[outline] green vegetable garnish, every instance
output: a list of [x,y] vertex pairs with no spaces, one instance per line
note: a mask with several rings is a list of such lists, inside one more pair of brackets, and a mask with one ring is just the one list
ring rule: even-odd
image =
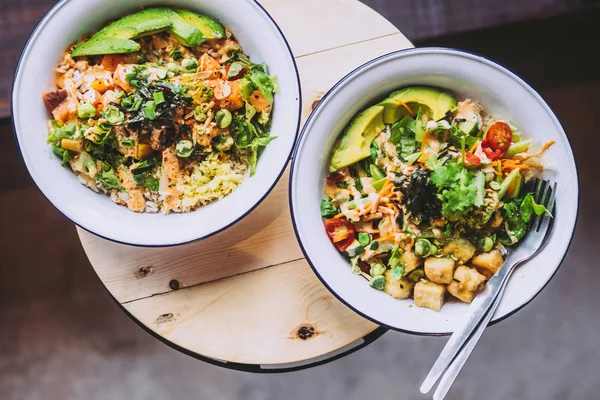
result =
[[81,119],[93,118],[96,117],[96,109],[92,105],[88,103],[84,103],[79,105],[77,110],[78,116]]
[[188,73],[192,73],[196,72],[199,66],[198,61],[196,58],[187,58],[183,60],[181,64],[184,71],[184,72]]
[[366,247],[372,241],[372,237],[369,233],[363,232],[359,232],[358,235],[358,241],[361,245]]
[[377,276],[382,275],[386,272],[386,268],[387,269],[385,265],[381,263],[373,263],[371,266],[370,271],[370,275],[373,276]]
[[369,285],[374,288],[378,290],[383,290],[385,283],[386,282],[384,277],[382,276],[375,276],[374,278],[373,276],[369,282]]
[[226,128],[230,126],[232,122],[232,115],[230,111],[225,109],[220,109],[215,115],[215,120],[217,124],[220,128]]
[[143,109],[143,111],[144,117],[150,120],[155,120],[157,116],[156,113],[156,105],[154,101],[148,101],[144,104]]
[[392,278],[397,280],[401,279],[404,273],[404,268],[400,265],[398,265],[392,268],[392,275],[391,273]]
[[193,152],[193,144],[191,141],[187,140],[182,140],[177,143],[176,148],[176,153],[179,157],[186,158],[190,156]]
[[158,105],[165,102],[164,92],[154,92],[153,96],[155,105]]
[[231,64],[228,73],[228,77],[231,78],[236,76],[242,71],[243,67],[244,67],[242,63],[237,61],[232,63]]
[[98,180],[101,182],[106,189],[122,189],[122,186],[119,179],[116,175],[113,169],[112,168],[110,169],[102,172]]
[[339,213],[339,209],[333,206],[333,204],[328,200],[322,199],[320,204],[321,216],[325,218],[329,218],[333,217]]
[[453,161],[435,170],[431,175],[431,182],[433,182],[441,193],[442,203],[443,201],[442,214],[447,217],[453,219],[463,216],[469,212],[475,207],[483,205],[485,190],[485,177],[482,171],[474,173],[470,171],[461,164]]
[[183,57],[181,52],[179,49],[175,49],[171,51],[169,55],[173,60],[178,61],[182,59]]
[[136,142],[132,139],[128,138],[121,140],[121,145],[126,148],[128,149],[133,147],[135,143]]

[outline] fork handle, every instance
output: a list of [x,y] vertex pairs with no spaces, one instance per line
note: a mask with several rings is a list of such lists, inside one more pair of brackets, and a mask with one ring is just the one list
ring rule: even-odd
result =
[[433,400],[443,400],[454,383],[458,375],[464,366],[470,355],[477,344],[492,318],[501,301],[502,296],[507,285],[508,279],[506,279],[501,286],[499,291],[488,312],[485,316],[472,335],[470,336],[465,344],[455,357],[442,377],[438,386],[433,396]]
[[470,306],[464,318],[464,322],[461,328],[455,331],[450,338],[422,384],[420,388],[421,393],[425,394],[429,392],[447,368],[468,339],[472,334],[493,305],[496,298],[518,263],[512,261],[509,254],[503,266],[496,275],[489,280],[484,291],[477,296]]

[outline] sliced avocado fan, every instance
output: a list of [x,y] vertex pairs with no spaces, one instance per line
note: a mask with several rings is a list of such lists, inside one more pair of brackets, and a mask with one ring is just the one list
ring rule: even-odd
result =
[[455,110],[457,105],[456,99],[450,94],[435,88],[420,86],[414,86],[399,90],[393,93],[379,104],[385,108],[383,115],[384,124],[393,124],[410,112],[401,104],[403,103],[409,107],[415,115],[419,108],[432,119],[437,121],[445,117],[447,113]]
[[[95,34],[87,41],[76,46],[72,53],[72,57],[108,54],[119,54],[135,52],[140,50],[140,45],[132,39],[168,30],[173,34],[182,45],[189,47],[193,47],[203,42],[207,39],[225,37],[225,30],[223,26],[210,18],[186,11],[186,17],[182,17],[179,13],[164,7],[146,9],[136,13],[128,15],[110,24]],[[190,23],[189,20],[202,21],[202,28],[196,23]]]
[[333,153],[330,170],[332,172],[353,164],[369,156],[371,143],[385,128],[382,116],[384,111],[384,106],[376,105],[368,108],[354,117],[347,127],[340,142]]

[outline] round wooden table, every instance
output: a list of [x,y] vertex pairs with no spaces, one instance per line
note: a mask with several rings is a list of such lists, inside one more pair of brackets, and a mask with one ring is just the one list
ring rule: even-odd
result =
[[[384,329],[360,317],[337,300],[319,281],[303,257],[292,228],[288,204],[288,175],[287,171],[266,200],[240,223],[211,238],[175,248],[139,248],[116,244],[79,229],[79,236],[92,266],[112,296],[134,320],[160,340],[189,355],[225,367],[258,372],[281,372],[317,365],[345,355],[371,342],[384,333]],[[392,51],[412,47],[411,43],[386,19],[357,0],[263,0],[262,4],[279,25],[290,43],[298,65],[302,84],[304,121],[323,94],[345,75],[368,60]]]

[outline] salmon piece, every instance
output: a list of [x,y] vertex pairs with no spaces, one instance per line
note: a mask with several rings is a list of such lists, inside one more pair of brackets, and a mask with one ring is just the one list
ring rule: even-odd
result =
[[124,65],[118,65],[113,75],[114,84],[120,87],[127,92],[130,92],[132,88],[128,81],[126,79],[126,75],[133,71],[135,65],[129,64]]
[[130,197],[127,201],[127,206],[131,211],[136,212],[143,212],[144,210],[146,201],[143,195],[142,190],[136,189],[128,191]]
[[218,71],[222,68],[218,61],[206,53],[204,53],[200,58],[199,63],[201,72],[202,71]]
[[104,67],[95,66],[88,69],[85,73],[83,77],[83,82],[81,86],[80,91],[84,92],[93,88],[102,92],[113,88],[114,84],[111,72],[102,68]]
[[[215,92],[215,97],[217,100],[215,103],[219,105],[220,108],[225,109],[232,111],[240,109],[244,104],[244,100],[241,93],[239,84],[239,80],[227,82],[228,88],[229,93],[225,96],[219,99],[217,95],[217,90],[213,89]],[[213,81],[206,81],[209,82],[215,82]]]
[[182,193],[176,186],[181,174],[179,161],[176,155],[174,146],[173,146],[163,151],[162,156],[161,183],[165,196],[163,203],[166,212],[173,211],[178,212],[182,212]]
[[121,100],[116,97],[116,92],[115,92],[111,90],[107,90],[100,98],[100,100],[96,107],[98,111],[102,111],[103,109],[107,108],[110,103],[113,102],[119,104]]
[[105,55],[102,60],[102,61],[101,65],[107,70],[113,73],[115,72],[119,64],[126,64],[126,57],[122,55]]
[[51,112],[54,118],[58,123],[63,124],[71,119],[76,116],[77,112],[77,106],[78,106],[77,102],[67,97],[62,103]]
[[95,108],[101,101],[101,97],[102,97],[101,93],[93,89],[89,90],[83,94],[83,98],[85,102],[90,104],[94,106]]

